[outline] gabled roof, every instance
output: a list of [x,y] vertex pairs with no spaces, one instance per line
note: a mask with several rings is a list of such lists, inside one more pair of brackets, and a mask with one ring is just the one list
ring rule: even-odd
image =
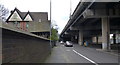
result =
[[21,15],[21,12],[16,8],[12,11],[11,12],[11,13],[7,20],[6,21],[8,22],[10,18],[14,13],[16,11],[19,15],[21,19],[23,19]]
[[31,15],[35,22],[39,22],[39,19],[41,19],[41,21],[48,21],[48,13],[46,12],[30,12]]
[[5,21],[7,22],[11,22],[9,20],[11,16],[12,16],[15,11],[17,12],[23,21],[24,21],[24,20],[28,14],[29,14],[33,21],[38,22],[40,18],[42,22],[43,21],[48,21],[48,13],[46,12],[28,12],[30,11],[26,12],[22,12],[16,8],[11,12],[11,13],[7,20]]
[[32,17],[30,12],[28,11],[26,15],[25,15],[23,19],[24,19],[24,21],[28,14],[30,16],[32,20],[34,20],[33,17]]

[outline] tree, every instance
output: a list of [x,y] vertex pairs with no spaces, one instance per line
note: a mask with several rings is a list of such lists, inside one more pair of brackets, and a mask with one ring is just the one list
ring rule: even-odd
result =
[[58,33],[57,29],[52,28],[51,31],[51,40],[54,41],[58,41]]
[[52,47],[56,46],[56,41],[58,41],[59,40],[58,35],[58,26],[57,26],[55,21],[52,21],[51,26],[51,32],[50,39],[52,42]]
[[56,41],[58,41],[58,32],[56,28],[55,30],[52,26],[51,30],[51,34],[50,39],[52,42],[52,47],[56,46]]
[[51,40],[54,41],[58,41],[58,27],[56,23],[56,21],[52,20],[51,29]]
[[8,16],[9,12],[9,10],[8,9],[4,7],[5,6],[0,4],[0,21],[6,21],[6,17]]

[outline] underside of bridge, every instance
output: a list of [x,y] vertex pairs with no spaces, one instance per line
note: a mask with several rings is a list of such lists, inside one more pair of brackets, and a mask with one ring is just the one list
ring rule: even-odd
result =
[[111,35],[109,34],[112,34],[113,43],[116,43],[116,38],[118,39],[117,43],[120,43],[120,14],[120,2],[80,2],[76,8],[74,12],[69,20],[67,24],[63,30],[60,36],[61,39],[65,41],[72,41],[81,45],[86,41],[91,44],[95,43],[94,42],[98,44],[98,43],[102,43],[102,48],[103,50],[107,50],[110,49],[110,42],[111,44],[110,39]]

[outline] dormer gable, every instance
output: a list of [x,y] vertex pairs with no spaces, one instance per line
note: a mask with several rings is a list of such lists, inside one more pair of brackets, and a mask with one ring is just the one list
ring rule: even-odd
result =
[[22,16],[21,18],[20,12],[16,7],[9,17],[7,21],[22,21]]
[[24,21],[33,21],[33,19],[29,11],[28,12],[24,18]]

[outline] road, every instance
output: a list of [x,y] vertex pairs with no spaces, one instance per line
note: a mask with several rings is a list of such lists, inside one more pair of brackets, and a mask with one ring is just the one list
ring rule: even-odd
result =
[[65,47],[64,45],[60,44],[58,44],[57,47],[53,48],[51,55],[49,56],[45,63],[80,63],[78,64],[82,63],[90,65],[90,64],[95,65],[100,65],[101,63],[101,65],[105,64],[106,65],[107,62],[109,65],[119,65],[114,63],[118,63],[118,56],[113,54],[106,53],[101,51],[99,51],[94,48],[84,47],[77,44],[73,44],[75,45],[72,47]]

